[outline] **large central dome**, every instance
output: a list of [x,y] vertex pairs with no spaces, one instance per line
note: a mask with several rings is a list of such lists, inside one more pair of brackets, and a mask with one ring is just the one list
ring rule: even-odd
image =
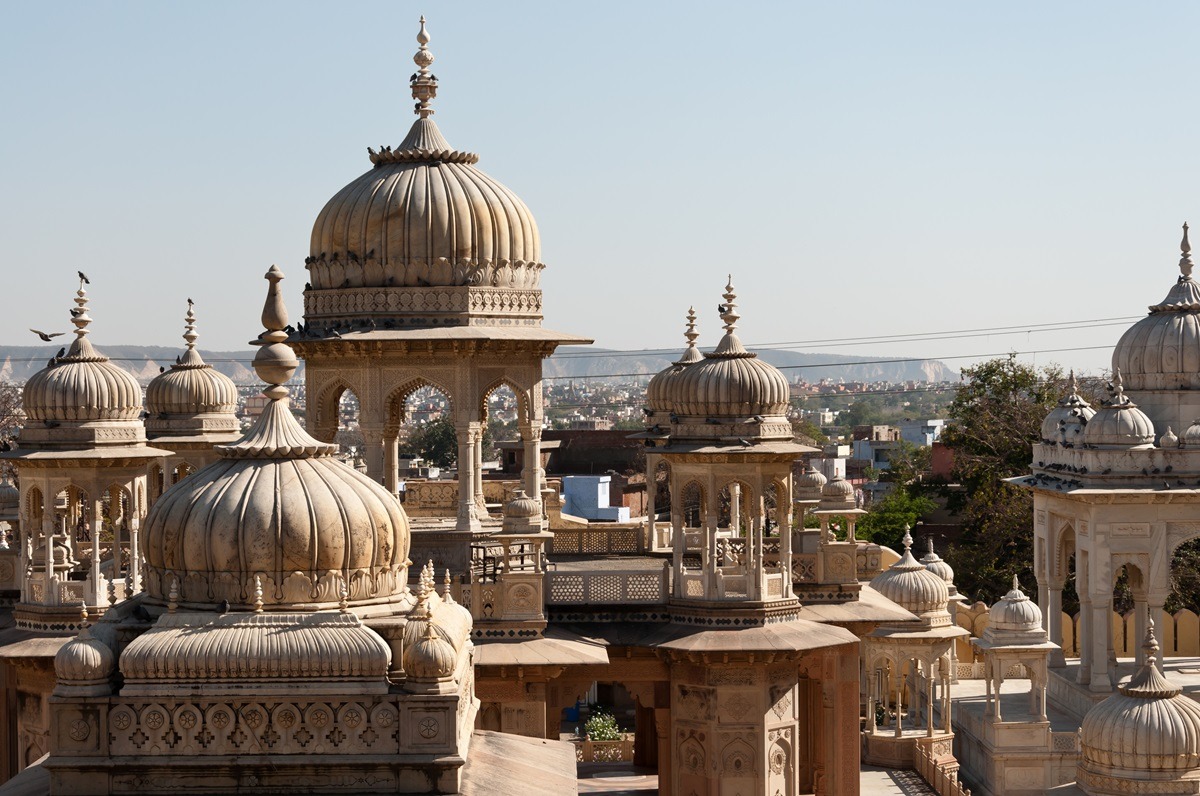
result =
[[540,272],[540,243],[536,223],[527,206],[512,192],[477,168],[478,155],[453,149],[433,121],[429,100],[436,96],[437,78],[427,71],[434,58],[426,46],[430,38],[422,24],[412,86],[419,118],[398,148],[368,149],[374,167],[338,192],[322,209],[313,227],[308,265],[313,290],[383,287],[446,287],[475,286],[530,289],[538,287]]

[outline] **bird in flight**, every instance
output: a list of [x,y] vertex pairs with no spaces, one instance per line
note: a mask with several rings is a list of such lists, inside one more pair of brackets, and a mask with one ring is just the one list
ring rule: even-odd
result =
[[54,337],[61,336],[66,333],[47,333],[34,329],[29,330],[40,337],[43,342],[50,342]]

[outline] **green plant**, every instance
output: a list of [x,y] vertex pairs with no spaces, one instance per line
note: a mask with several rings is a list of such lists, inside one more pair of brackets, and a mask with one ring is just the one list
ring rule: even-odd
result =
[[592,740],[599,741],[612,741],[621,740],[623,735],[614,716],[602,710],[595,710],[585,724],[586,735]]

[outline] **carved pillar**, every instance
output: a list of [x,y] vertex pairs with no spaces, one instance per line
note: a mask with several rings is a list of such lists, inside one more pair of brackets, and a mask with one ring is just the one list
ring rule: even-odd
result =
[[539,475],[541,455],[540,448],[541,428],[530,424],[520,429],[523,445],[523,466],[521,474],[521,480],[527,496],[540,500],[540,488]]
[[1077,681],[1078,683],[1087,686],[1090,682],[1092,654],[1092,620],[1093,616],[1090,599],[1084,596],[1085,592],[1081,588],[1080,593],[1080,610],[1077,631],[1077,644],[1080,655],[1080,664]]
[[1145,662],[1145,654],[1141,642],[1146,636],[1148,610],[1145,598],[1135,594],[1134,605],[1135,635],[1134,639],[1135,653],[1135,663],[1140,668]]
[[1050,665],[1057,668],[1065,667],[1065,657],[1062,649],[1063,637],[1062,619],[1063,615],[1062,608],[1062,584],[1051,584],[1048,593],[1048,600],[1044,615],[1047,621],[1046,625],[1050,641],[1058,645],[1058,649],[1050,651]]
[[132,590],[130,596],[141,592],[141,584],[140,565],[142,558],[140,547],[139,532],[140,517],[136,515],[131,518],[130,527],[129,581]]
[[654,712],[654,722],[656,737],[658,744],[658,793],[663,794],[672,793],[672,754],[670,732],[670,707],[663,708],[655,707]]
[[742,535],[741,496],[740,484],[735,482],[730,485],[731,506],[730,509],[730,537],[737,537]]
[[359,426],[364,439],[364,458],[367,469],[367,476],[379,483],[384,483],[385,471],[383,436],[382,428]]
[[107,605],[107,592],[104,586],[100,572],[100,538],[103,525],[103,519],[101,515],[102,507],[101,501],[97,499],[92,499],[92,510],[91,571],[90,577],[92,590],[90,606],[102,606]]
[[1091,649],[1091,670],[1089,682],[1090,690],[1098,692],[1111,692],[1112,685],[1110,681],[1108,668],[1111,631],[1111,598],[1106,601],[1093,598],[1091,610],[1091,637],[1088,642]]
[[54,592],[53,573],[54,518],[48,501],[47,510],[44,514],[44,520],[43,524],[45,543],[45,591],[43,603],[49,605],[56,604],[53,598]]
[[648,532],[648,550],[657,550],[655,526],[657,483],[656,479],[657,455],[646,453],[646,462],[645,478],[646,488],[646,502],[645,500]]
[[397,430],[387,429],[384,433],[383,438],[384,464],[384,484],[390,493],[396,495],[399,483],[399,435]]
[[456,529],[460,531],[478,531],[481,527],[474,491],[474,452],[475,440],[480,430],[480,424],[475,421],[455,425],[458,442],[458,472],[459,498]]
[[683,515],[681,491],[672,487],[670,494],[671,505],[670,512],[670,520],[672,527],[672,562],[674,582],[674,593],[676,597],[683,597],[685,588],[683,582],[683,559],[685,544],[685,531],[686,523]]
[[473,465],[474,475],[472,485],[477,510],[482,518],[487,516],[486,502],[484,497],[482,480],[483,468],[482,450],[483,446],[483,426],[476,436],[473,448],[474,461]]

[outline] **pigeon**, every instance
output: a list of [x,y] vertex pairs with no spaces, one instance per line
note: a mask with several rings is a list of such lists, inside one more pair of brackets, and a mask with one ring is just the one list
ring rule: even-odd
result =
[[64,357],[66,353],[66,348],[61,346],[55,358],[60,359]]
[[152,618],[147,609],[140,603],[134,607],[131,613],[133,617],[139,621],[145,622],[149,622]]
[[78,309],[73,309],[69,310],[70,314],[73,318],[78,317],[86,311],[76,308]]
[[50,342],[54,337],[61,336],[66,333],[47,333],[31,328],[30,331],[36,334],[45,342]]
[[164,366],[160,366],[159,371],[159,373],[163,373],[165,372],[165,368]]
[[219,608],[219,614],[227,614],[230,610],[230,602],[226,599],[220,603]]
[[82,284],[90,284],[89,278],[81,271],[77,271],[77,274]]

